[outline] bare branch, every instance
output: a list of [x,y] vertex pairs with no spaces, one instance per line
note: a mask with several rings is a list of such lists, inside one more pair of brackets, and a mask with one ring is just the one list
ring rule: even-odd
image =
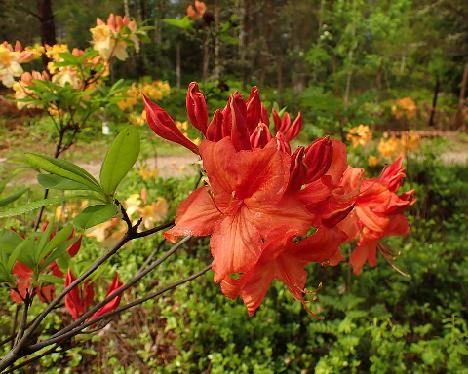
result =
[[110,318],[136,306],[176,288],[180,285],[194,280],[208,272],[211,268],[211,264],[197,273],[193,274],[188,277],[175,282],[161,289],[142,298],[138,299],[119,308],[87,322],[64,334],[33,345],[29,347],[30,352],[35,352],[50,345],[58,343],[73,336],[80,334],[82,330],[89,326],[93,325],[102,320]]

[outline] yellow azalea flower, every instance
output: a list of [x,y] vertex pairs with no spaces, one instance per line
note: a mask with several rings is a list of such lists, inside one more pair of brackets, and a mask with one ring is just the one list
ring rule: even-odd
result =
[[133,194],[129,196],[129,198],[125,201],[124,205],[126,209],[128,215],[131,217],[137,212],[140,205],[141,205],[141,201],[140,196],[139,194]]
[[67,203],[57,207],[55,213],[55,217],[57,221],[64,221],[69,220],[73,218],[79,213],[86,208],[89,204],[87,200],[84,200],[80,202],[75,202]]
[[138,172],[141,178],[146,181],[147,180],[156,178],[159,174],[159,169],[157,168],[149,168],[143,165],[144,166],[140,167]]
[[73,67],[62,67],[52,76],[52,81],[62,87],[68,84],[75,89],[81,88],[83,82],[77,70]]
[[137,33],[137,25],[134,20],[130,21],[127,17],[115,16],[111,13],[106,23],[100,19],[97,20],[97,25],[93,28],[90,29],[93,40],[92,42],[95,49],[99,54],[102,57],[107,60],[114,56],[121,60],[125,60],[128,56],[127,49],[128,43],[124,40],[130,40],[134,45],[137,52],[139,47]]
[[401,144],[399,140],[393,135],[387,138],[383,137],[381,138],[378,146],[378,150],[381,155],[386,158],[390,158],[395,155],[401,153]]
[[378,164],[379,161],[377,157],[370,155],[372,156],[369,156],[368,160],[368,164],[371,168],[375,168]]
[[32,55],[32,58],[38,58],[44,54],[45,52],[45,48],[42,46],[37,44],[33,46],[27,46],[24,51]]
[[[176,125],[179,130],[183,132],[187,131],[188,127],[188,125],[187,121],[182,122],[176,121]],[[186,136],[187,134],[185,133],[184,135]]]
[[159,80],[149,83],[132,84],[129,88],[126,93],[126,97],[118,102],[117,104],[121,110],[131,109],[131,108],[135,107],[140,100],[142,94],[143,94],[149,97],[153,100],[159,100],[170,93],[171,89],[169,83],[162,81]]
[[417,150],[420,146],[420,135],[413,131],[409,131],[404,133],[403,132],[401,140],[403,148],[407,151],[412,151]]
[[372,137],[372,133],[369,127],[369,126],[360,124],[362,125],[360,125],[349,130],[347,134],[346,138],[351,141],[352,145],[353,148],[357,148],[359,146],[364,146],[370,141]]
[[149,229],[153,227],[158,223],[162,221],[167,217],[168,211],[168,203],[164,198],[160,197],[156,201],[150,205],[139,208],[138,213],[142,219],[142,223],[145,228]]
[[131,113],[129,118],[131,123],[138,126],[142,126],[145,125],[145,117],[140,114],[141,115],[139,115],[135,113]]
[[45,48],[45,53],[47,57],[55,61],[60,61],[64,60],[60,57],[60,54],[69,52],[68,46],[65,44],[56,44],[52,46],[46,45]]
[[14,77],[19,77],[23,71],[19,62],[20,54],[12,49],[10,45],[6,43],[0,45],[0,81],[7,87],[12,87],[15,81]]
[[124,236],[127,228],[125,224],[117,217],[115,217],[110,220],[95,226],[87,230],[85,234],[88,237],[93,237],[100,243],[106,246],[112,246]]

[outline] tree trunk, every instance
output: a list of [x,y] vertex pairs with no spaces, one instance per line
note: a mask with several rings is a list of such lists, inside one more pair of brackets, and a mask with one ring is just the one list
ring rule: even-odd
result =
[[52,0],[37,0],[37,9],[41,24],[41,40],[42,44],[53,45],[57,43],[56,34],[56,30],[54,16],[52,8]]
[[210,36],[207,34],[205,41],[203,45],[203,67],[202,78],[203,82],[207,82],[209,74],[210,53]]
[[454,119],[454,129],[458,129],[462,127],[465,129],[466,125],[464,115],[465,99],[466,95],[466,91],[468,80],[468,64],[465,64],[464,69],[464,71],[460,88],[460,92],[458,105],[458,109]]
[[[56,28],[52,6],[52,0],[37,0],[37,6],[38,18],[40,21],[41,37],[41,41],[42,45],[46,44],[51,46],[57,44],[56,32]],[[42,54],[42,60],[44,69],[47,69],[47,65],[49,60],[45,54]]]
[[180,43],[178,40],[176,43],[176,88],[178,92],[180,90],[181,80],[181,65],[180,47]]
[[438,96],[440,91],[440,81],[438,76],[436,76],[436,82],[434,90],[433,98],[432,102],[432,106],[430,114],[430,116],[428,124],[429,127],[434,127],[434,122],[436,110]]
[[247,78],[247,60],[246,62],[247,44],[248,11],[249,1],[247,0],[240,0],[239,9],[239,16],[241,24],[239,34],[239,47],[238,51],[242,74],[242,84],[244,89],[246,88]]
[[214,12],[215,22],[215,28],[214,51],[214,79],[220,79],[221,72],[220,49],[219,33],[220,29],[220,0],[215,0],[215,8]]

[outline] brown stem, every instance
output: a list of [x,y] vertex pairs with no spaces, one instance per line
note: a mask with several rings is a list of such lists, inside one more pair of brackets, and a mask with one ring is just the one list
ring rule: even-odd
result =
[[154,262],[149,266],[145,269],[137,273],[137,274],[133,279],[123,286],[105,298],[86,312],[81,317],[52,336],[52,338],[57,336],[62,335],[67,332],[78,326],[90,317],[91,317],[101,308],[116,297],[120,295],[128,289],[140,281],[144,277],[176,252],[179,248],[179,247],[190,239],[190,237],[186,237],[180,241],[176,244],[160,258]]
[[28,348],[33,352],[36,352],[37,350],[45,348],[47,346],[58,343],[64,340],[80,333],[85,328],[93,325],[102,320],[110,318],[127,310],[143,303],[164,293],[176,288],[180,285],[192,281],[208,272],[211,268],[211,265],[198,272],[188,277],[175,282],[159,290],[144,297],[127,304],[113,311],[107,313],[99,317],[89,321],[64,334],[33,345]]

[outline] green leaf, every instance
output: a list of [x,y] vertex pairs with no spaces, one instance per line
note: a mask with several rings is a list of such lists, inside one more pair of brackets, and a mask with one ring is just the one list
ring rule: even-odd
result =
[[48,267],[53,262],[64,255],[69,247],[73,242],[73,240],[70,240],[70,241],[60,244],[61,245],[48,256],[46,257],[44,261],[41,265],[40,272],[41,272]]
[[5,198],[0,200],[0,207],[2,207],[10,204],[18,199],[27,191],[28,191],[28,188],[25,188],[21,189],[17,192]]
[[47,207],[48,206],[57,205],[63,202],[63,198],[52,198],[50,199],[46,199],[33,202],[23,206],[1,210],[0,211],[0,218],[4,218],[9,217],[20,215],[39,208],[43,206]]
[[139,132],[136,127],[128,127],[121,131],[113,142],[108,151],[101,167],[100,176],[100,181],[103,191],[108,195],[113,196],[119,184],[136,162],[140,148],[140,141]]
[[90,190],[89,186],[57,175],[51,174],[38,174],[37,179],[40,185],[47,189],[68,190]]
[[188,29],[192,27],[192,22],[190,18],[186,16],[186,17],[179,19],[164,19],[162,20],[168,24],[184,29]]
[[48,242],[43,248],[38,251],[38,255],[36,259],[37,263],[38,262],[42,259],[50,252],[55,248],[59,246],[69,238],[71,234],[73,229],[73,225],[67,225],[59,231],[56,234],[53,239]]
[[46,283],[63,284],[63,279],[59,277],[49,274],[41,274],[40,276],[39,274],[38,281],[41,283]]
[[25,156],[27,162],[32,166],[44,170],[48,172],[65,178],[85,185],[91,189],[101,193],[101,190],[97,181],[89,172],[67,161],[54,159],[44,155],[30,153],[26,153]]
[[118,211],[116,206],[111,204],[101,205],[90,206],[85,209],[79,214],[75,217],[74,221],[74,225],[78,228],[83,230],[87,229],[104,222],[108,220],[117,215]]
[[23,247],[20,243],[10,255],[8,259],[8,261],[6,265],[6,270],[9,272],[7,273],[11,273],[14,266],[23,248]]

